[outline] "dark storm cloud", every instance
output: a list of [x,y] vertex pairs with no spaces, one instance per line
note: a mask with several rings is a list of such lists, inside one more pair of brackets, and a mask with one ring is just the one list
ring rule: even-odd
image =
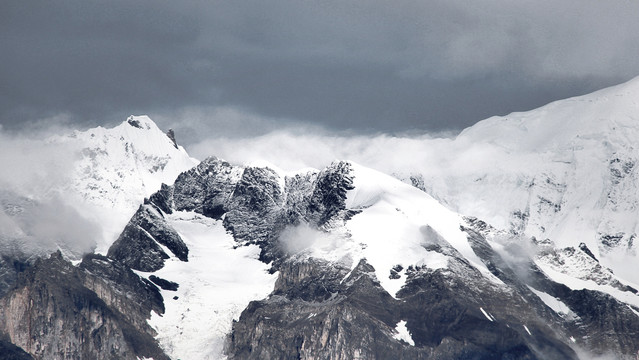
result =
[[[196,125],[189,137],[194,141],[214,131],[236,133],[301,122],[334,129],[361,132],[459,129],[487,116],[535,107],[562,97],[580,94],[629,79],[639,73],[639,25],[635,20],[639,3],[628,1],[422,1],[366,1],[214,1],[160,2],[156,1],[66,2],[3,1],[0,5],[0,120],[5,127],[12,128],[27,120],[62,116],[87,126],[121,121],[128,113],[146,113],[170,126],[187,120]],[[250,114],[251,121],[239,126],[213,122],[222,108]],[[187,119],[186,115],[198,113],[200,120]],[[265,119],[261,126],[254,126],[257,118]]]
[[201,101],[202,93],[210,85],[200,77],[192,75],[196,49],[193,45],[198,36],[198,30],[185,15],[165,7],[156,9],[132,2],[95,3],[66,1],[56,4],[52,2],[3,2],[0,6],[0,25],[3,36],[1,41],[3,50],[0,54],[2,92],[1,103],[3,122],[15,115],[18,119],[65,113],[87,119],[98,117],[102,120],[113,113],[119,114],[179,105],[186,99]]

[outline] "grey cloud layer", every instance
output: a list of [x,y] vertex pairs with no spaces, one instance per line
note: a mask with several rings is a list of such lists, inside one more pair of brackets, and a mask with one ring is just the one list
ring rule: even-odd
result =
[[[252,113],[269,120],[269,126],[294,122],[311,123],[332,129],[376,132],[459,129],[485,117],[535,107],[558,98],[584,93],[628,79],[638,73],[639,25],[635,20],[639,3],[627,1],[437,1],[372,1],[191,1],[183,2],[117,1],[107,2],[67,1],[63,3],[7,1],[0,4],[0,122],[7,128],[19,128],[24,121],[63,115],[86,126],[120,122],[128,113],[145,113],[171,123],[194,111],[203,114],[229,108]],[[194,142],[217,128],[203,120],[201,128],[192,129]]]

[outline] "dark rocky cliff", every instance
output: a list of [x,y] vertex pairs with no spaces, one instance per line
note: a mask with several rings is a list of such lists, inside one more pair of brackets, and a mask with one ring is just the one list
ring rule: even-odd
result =
[[0,331],[5,334],[11,342],[38,359],[136,359],[140,357],[152,357],[156,359],[167,359],[153,337],[155,332],[145,323],[151,311],[163,312],[163,306],[157,290],[153,285],[145,283],[128,269],[104,257],[92,255],[85,258],[82,265],[76,267],[63,259],[59,252],[49,258],[38,260],[32,267],[21,273],[15,288],[0,300]]
[[[333,264],[315,260],[299,263],[294,261],[281,267],[276,289],[269,298],[251,303],[234,326],[228,342],[229,359],[357,359],[576,359],[578,355],[564,342],[568,339],[562,333],[548,326],[548,322],[559,322],[537,301],[530,302],[512,290],[489,283],[462,261],[451,266],[451,270],[410,269],[408,282],[395,299],[382,288],[376,278],[373,267],[363,259],[353,271]],[[403,319],[412,336],[414,346],[395,338],[395,327]],[[493,318],[489,319],[481,311],[485,311]]]

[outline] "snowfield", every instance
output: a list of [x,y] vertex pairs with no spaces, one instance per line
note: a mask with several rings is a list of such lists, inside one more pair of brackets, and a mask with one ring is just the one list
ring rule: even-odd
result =
[[[177,212],[168,216],[169,223],[176,229],[190,250],[188,262],[183,262],[174,257],[168,260],[163,269],[152,273],[161,278],[178,283],[179,287],[177,291],[160,290],[165,301],[165,314],[159,315],[154,313],[149,323],[159,334],[157,338],[161,346],[170,357],[177,359],[223,359],[223,347],[226,335],[230,333],[233,319],[237,320],[250,301],[265,298],[273,289],[277,274],[268,274],[269,266],[258,260],[259,248],[253,245],[234,248],[236,244],[231,236],[226,233],[222,223],[192,212]],[[144,277],[150,274],[137,272]]]
[[[354,189],[347,192],[346,209],[359,211],[354,217],[346,222],[345,229],[331,229],[333,233],[315,236],[320,239],[305,247],[305,254],[330,261],[349,262],[352,269],[364,258],[375,268],[377,278],[386,291],[394,297],[406,282],[405,269],[409,266],[425,266],[431,269],[448,268],[448,257],[438,252],[425,250],[424,246],[443,239],[458,251],[488,279],[498,286],[504,283],[494,276],[474,252],[468,242],[467,234],[459,229],[464,222],[462,216],[451,211],[427,194],[388,175],[350,162],[353,169]],[[397,279],[389,279],[390,271],[399,264],[402,268]],[[303,233],[297,233],[300,239],[309,238]]]

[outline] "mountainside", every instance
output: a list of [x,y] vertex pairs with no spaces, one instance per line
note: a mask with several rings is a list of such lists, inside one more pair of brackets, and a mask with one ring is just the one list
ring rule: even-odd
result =
[[198,161],[190,157],[182,146],[178,145],[171,129],[165,134],[148,116],[132,116],[116,127],[108,129],[100,127],[81,132],[76,132],[67,137],[55,139],[58,141],[71,142],[80,148],[81,156],[75,165],[71,190],[92,206],[92,210],[97,212],[96,220],[100,222],[104,231],[104,241],[99,250],[105,251],[121,230],[123,226],[144,198],[149,196],[160,188],[161,184],[171,184],[180,173],[196,165]]
[[[613,353],[620,358],[632,358],[637,344],[639,298],[635,289],[619,282],[614,292],[606,289],[573,289],[554,280],[530,258],[517,251],[527,243],[496,242],[502,234],[481,221],[453,213],[425,193],[378,172],[347,162],[337,162],[321,171],[285,175],[267,167],[239,167],[211,157],[193,169],[180,175],[172,187],[166,186],[142,205],[108,253],[112,259],[127,264],[160,286],[167,302],[165,315],[152,319],[161,345],[171,357],[221,358],[224,349],[229,358],[245,359],[314,358],[348,359],[355,358],[521,358],[558,359],[577,358],[579,352]],[[258,260],[270,263],[272,275],[268,276]],[[195,251],[185,255],[182,244]],[[578,251],[589,257],[586,246]],[[201,266],[214,272],[197,270]],[[541,245],[538,251],[550,251]]]
[[137,359],[139,355],[161,359],[167,359],[152,337],[156,334],[145,322],[150,316],[150,311],[163,312],[162,298],[153,284],[138,277],[129,269],[100,255],[88,255],[77,267],[64,260],[59,252],[46,259],[40,259],[32,267],[21,273],[16,287],[0,300],[0,330],[14,343],[37,359],[74,359],[85,358],[108,359]]
[[[97,246],[99,252],[105,252],[117,236],[143,199],[159,189],[162,183],[171,184],[179,173],[197,164],[176,141],[172,132],[165,134],[147,116],[131,116],[120,125],[110,129],[100,127],[82,132],[77,131],[67,136],[54,136],[43,141],[44,146],[51,144],[52,150],[61,150],[68,153],[62,154],[73,160],[59,182],[41,186],[44,191],[27,193],[14,191],[10,189],[0,189],[0,255],[44,256],[59,249],[67,256],[79,259],[84,254]],[[79,227],[77,234],[69,231],[60,231],[55,227],[74,227]],[[40,181],[47,182],[46,176]]]
[[121,209],[135,209],[142,199],[157,191],[162,183],[171,184],[180,173],[196,165],[197,161],[188,156],[184,148],[178,145],[172,130],[165,134],[148,116],[132,116],[116,127],[108,129],[98,127],[82,132],[76,132],[61,141],[72,141],[81,144],[82,157],[77,166],[72,186],[86,199],[93,203],[106,207]]
[[463,214],[478,217],[501,229],[541,240],[550,239],[559,247],[575,247],[584,242],[595,256],[617,273],[631,279],[639,268],[636,258],[639,211],[639,176],[636,167],[639,151],[636,145],[639,135],[639,77],[627,83],[582,96],[555,102],[531,111],[487,119],[465,130],[450,144],[440,152],[442,166],[434,171],[427,169],[411,174],[415,183],[451,208]]
[[482,121],[450,142],[450,153],[442,152],[442,167],[405,175],[405,182],[350,161],[335,161],[324,169],[287,172],[265,164],[233,164],[213,156],[197,163],[177,144],[172,133],[165,134],[147,117],[131,117],[114,129],[94,129],[51,141],[80,143],[82,150],[67,190],[84,200],[68,217],[87,216],[99,222],[102,234],[84,241],[68,240],[68,245],[53,237],[41,244],[41,251],[27,258],[10,249],[21,241],[27,245],[46,232],[31,231],[33,215],[44,201],[2,191],[3,214],[15,224],[0,234],[18,234],[0,244],[0,349],[13,358],[192,359],[583,359],[600,358],[635,359],[639,345],[639,287],[626,276],[636,263],[613,262],[614,256],[635,260],[636,188],[634,139],[639,138],[635,117],[639,95],[639,80],[635,81],[583,97],[556,102],[538,110]]

